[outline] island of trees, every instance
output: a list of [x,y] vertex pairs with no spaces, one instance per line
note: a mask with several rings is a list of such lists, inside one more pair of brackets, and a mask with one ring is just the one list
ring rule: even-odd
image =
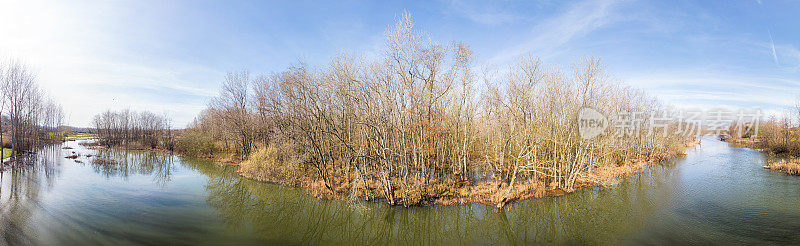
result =
[[127,110],[114,111],[108,110],[95,116],[93,122],[95,133],[99,138],[94,144],[109,146],[117,146],[129,149],[152,149],[173,150],[173,139],[174,131],[171,130],[171,119],[165,115],[159,115],[149,111],[135,112],[137,111]]
[[227,73],[219,93],[189,127],[178,134],[169,129],[169,118],[147,112],[109,111],[95,117],[95,127],[105,144],[176,150],[183,155],[205,157],[239,164],[238,174],[255,180],[302,187],[318,196],[385,201],[394,205],[460,204],[477,202],[501,206],[514,200],[562,194],[640,170],[646,165],[681,154],[692,137],[665,130],[664,134],[651,134],[640,128],[622,135],[605,134],[591,139],[580,138],[576,115],[581,108],[591,107],[611,117],[624,112],[655,112],[667,107],[642,92],[616,82],[605,70],[599,58],[588,58],[578,61],[568,69],[542,63],[537,57],[528,54],[504,69],[477,68],[473,52],[465,43],[437,44],[417,31],[409,15],[404,15],[387,33],[382,54],[373,59],[354,55],[336,55],[326,67],[314,68],[302,63],[275,74],[253,75],[246,71]]
[[190,155],[220,158],[240,163],[239,174],[257,180],[304,187],[321,196],[375,199],[398,205],[455,204],[476,202],[501,205],[516,199],[556,195],[641,169],[643,165],[681,154],[689,137],[676,134],[627,134],[620,136],[603,135],[592,139],[583,139],[578,134],[576,114],[581,107],[592,107],[608,115],[624,112],[651,112],[663,109],[664,105],[638,90],[621,85],[608,75],[599,59],[589,58],[576,62],[569,70],[544,64],[534,56],[524,56],[506,70],[477,69],[473,53],[465,43],[437,44],[417,31],[408,15],[404,15],[387,33],[383,53],[375,59],[349,55],[336,56],[326,67],[316,68],[301,64],[275,74],[254,76],[245,71],[229,73],[225,78],[220,93],[175,142],[176,149]]

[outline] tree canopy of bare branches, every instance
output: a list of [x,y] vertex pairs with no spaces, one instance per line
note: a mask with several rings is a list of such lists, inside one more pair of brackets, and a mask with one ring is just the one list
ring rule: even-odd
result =
[[147,111],[137,112],[130,110],[113,111],[109,110],[95,116],[93,121],[94,127],[102,143],[111,146],[137,147],[153,149],[158,148],[172,149],[172,138],[171,121],[169,117],[160,115]]
[[62,107],[52,99],[47,97],[43,91],[39,89],[35,74],[21,62],[15,60],[0,63],[0,93],[3,97],[0,101],[0,115],[9,117],[10,129],[0,129],[0,139],[7,134],[11,137],[10,145],[15,153],[19,154],[33,149],[44,139],[48,139],[48,133],[56,132],[63,123],[64,115]]
[[448,194],[434,185],[449,180],[455,184],[474,183],[480,180],[489,180],[511,190],[516,182],[543,183],[571,190],[578,180],[590,179],[591,169],[652,158],[683,143],[684,136],[635,134],[618,137],[604,136],[594,139],[583,139],[579,136],[576,116],[581,107],[593,107],[610,116],[626,111],[652,112],[661,108],[660,104],[640,91],[620,85],[607,74],[599,58],[589,58],[579,61],[567,70],[545,65],[535,55],[524,56],[502,73],[495,71],[476,72],[474,54],[467,44],[457,42],[447,45],[438,44],[416,31],[410,16],[406,14],[386,32],[385,48],[379,58],[370,61],[358,56],[341,55],[334,57],[327,66],[318,69],[301,64],[271,75],[251,77],[247,71],[230,73],[226,76],[219,95],[197,119],[190,130],[202,132],[220,149],[232,151],[244,157],[255,147],[272,147],[270,153],[292,157],[279,159],[308,168],[310,178],[317,179],[333,192],[339,187],[348,187],[366,196],[385,198],[389,204],[418,204]]

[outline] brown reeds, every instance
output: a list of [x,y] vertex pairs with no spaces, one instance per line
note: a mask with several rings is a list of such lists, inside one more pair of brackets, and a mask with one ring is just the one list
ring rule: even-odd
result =
[[764,168],[793,175],[800,175],[800,159],[793,159],[787,160],[782,158],[781,160],[769,163],[768,165],[764,166]]

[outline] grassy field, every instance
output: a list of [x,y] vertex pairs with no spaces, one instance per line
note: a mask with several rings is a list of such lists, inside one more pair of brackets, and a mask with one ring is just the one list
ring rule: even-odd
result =
[[3,159],[10,157],[12,153],[12,150],[9,148],[3,148],[2,160]]
[[94,136],[93,134],[85,133],[72,133],[67,136],[68,137],[78,138],[81,137],[90,137]]

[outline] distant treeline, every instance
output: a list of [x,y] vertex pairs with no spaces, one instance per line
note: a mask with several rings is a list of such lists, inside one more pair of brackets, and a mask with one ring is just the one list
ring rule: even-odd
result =
[[110,146],[122,146],[130,148],[148,148],[152,149],[161,148],[172,150],[173,146],[173,136],[171,128],[171,119],[164,115],[158,115],[148,111],[138,112],[130,110],[112,111],[109,110],[95,116],[93,122],[95,132],[100,138],[99,143]]
[[441,199],[462,199],[479,190],[463,188],[485,184],[489,191],[482,198],[501,203],[513,196],[523,197],[544,187],[570,191],[580,184],[594,179],[593,172],[596,168],[623,166],[636,162],[657,160],[680,153],[687,138],[669,131],[665,134],[647,134],[645,129],[634,129],[635,133],[616,136],[609,134],[586,140],[579,136],[576,115],[581,107],[592,107],[612,117],[622,112],[641,112],[645,114],[664,109],[658,101],[637,90],[621,85],[606,73],[599,59],[589,58],[577,62],[569,69],[543,64],[534,56],[525,56],[506,69],[476,69],[473,51],[464,43],[436,44],[416,31],[409,16],[405,15],[386,34],[385,46],[380,56],[372,61],[360,56],[339,55],[326,66],[318,69],[301,64],[271,75],[252,76],[246,71],[230,73],[225,77],[220,93],[176,141],[176,148],[186,153],[204,156],[220,156],[229,153],[244,160],[239,171],[245,176],[265,181],[322,187],[332,194],[384,199],[391,204],[425,204]]
[[[22,63],[18,61],[12,60],[0,63],[0,117],[8,116],[9,122],[8,126],[0,124],[0,141],[5,146],[10,145],[15,153],[21,154],[32,149],[42,143],[61,138],[60,134],[51,134],[57,132],[59,127],[63,124],[64,114],[61,106],[39,89],[36,75]],[[7,137],[10,137],[10,142],[6,143]]]

